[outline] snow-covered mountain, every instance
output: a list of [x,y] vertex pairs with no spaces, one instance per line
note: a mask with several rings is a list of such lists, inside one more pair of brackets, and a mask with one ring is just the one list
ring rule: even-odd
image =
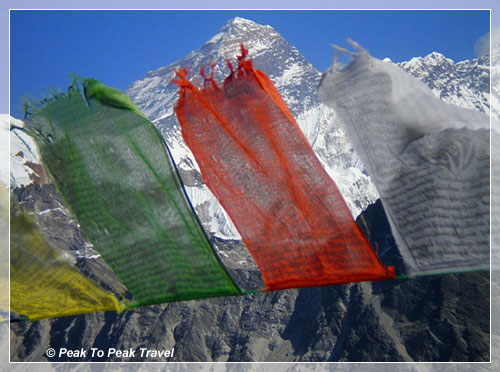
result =
[[[119,314],[101,313],[36,322],[11,323],[11,357],[13,361],[47,361],[47,347],[67,347],[69,339],[73,348],[133,348],[146,346],[152,349],[176,348],[175,361],[412,361],[486,361],[489,357],[489,320],[488,315],[490,293],[488,273],[464,273],[376,283],[360,283],[182,302],[145,307]],[[213,38],[182,60],[150,73],[130,86],[128,92],[144,112],[152,118],[172,149],[182,175],[205,223],[222,237],[234,234],[220,209],[203,185],[190,153],[182,141],[173,109],[178,88],[169,83],[173,76],[172,68],[186,66],[195,74],[202,63],[217,62],[216,77],[220,81],[228,72],[223,59],[234,59],[241,41],[249,48],[256,67],[266,72],[277,86],[326,169],[332,175],[350,204],[353,214],[376,196],[359,160],[352,150],[333,111],[318,103],[316,89],[320,74],[301,55],[270,27],[237,18],[232,20]],[[61,207],[65,203],[53,185],[44,183],[36,147],[22,131],[12,130],[10,134],[12,189],[24,209],[35,214],[43,232],[51,244],[66,252],[72,252],[84,273],[99,283],[116,284],[112,273],[93,251],[68,211]],[[475,81],[487,68],[485,59],[454,63],[435,54],[399,65],[430,84],[438,96],[464,106],[481,108],[490,90],[483,80]],[[393,265],[396,251],[380,200],[364,212],[359,222],[371,243],[389,264]],[[500,117],[500,45],[492,52],[492,116]],[[220,255],[234,254],[238,241],[215,239]],[[8,136],[10,117],[1,116],[0,134]],[[236,268],[240,276],[249,274],[249,261],[243,257],[243,263]],[[115,284],[110,289],[121,294],[124,289]],[[241,262],[233,257],[223,263]],[[255,277],[248,275],[245,280],[251,282]]]
[[[13,188],[31,184],[44,177],[40,164],[41,163],[40,156],[37,146],[33,138],[20,130],[15,130],[10,133],[10,186]],[[0,120],[3,126],[7,131],[11,124],[22,128],[24,124],[21,120],[9,117],[8,115],[1,115]]]
[[174,69],[184,67],[200,81],[204,81],[198,73],[201,66],[208,67],[211,63],[215,63],[215,79],[221,81],[228,75],[229,69],[226,65],[226,59],[234,63],[239,52],[241,42],[250,52],[249,56],[253,61],[255,67],[266,72],[283,96],[292,112],[297,115],[317,105],[319,101],[315,93],[316,85],[321,75],[301,54],[270,26],[262,26],[252,21],[237,17],[230,20],[220,31],[197,50],[193,51],[182,59],[157,70],[147,73],[144,78],[131,84],[127,92],[142,111],[152,120],[166,124],[165,119],[173,114],[173,107],[164,104],[176,98],[177,86],[169,83],[175,75]]
[[[154,71],[148,72],[145,77],[131,84],[127,92],[139,107],[153,122],[161,132],[169,146],[179,169],[189,195],[207,230],[222,238],[239,239],[239,235],[224,210],[203,182],[194,157],[183,141],[173,108],[177,98],[178,87],[171,82],[175,75],[174,69],[185,67],[190,71],[194,79],[203,80],[198,73],[200,67],[215,63],[215,79],[221,82],[229,72],[225,60],[234,60],[242,43],[248,48],[255,67],[264,71],[271,79],[281,94],[329,175],[335,180],[354,217],[378,198],[378,193],[364,170],[361,162],[352,148],[333,110],[320,103],[316,91],[321,75],[301,54],[270,26],[265,26],[237,17],[227,22],[215,36],[181,60]],[[402,68],[428,85],[436,95],[448,102],[488,113],[491,100],[493,117],[500,118],[500,71],[500,47],[495,47],[492,54],[492,97],[489,93],[489,55],[474,60],[455,63],[438,52],[397,64]],[[12,131],[11,136],[11,165],[10,180],[13,187],[28,184],[37,178],[39,155],[32,139],[20,131]]]
[[296,118],[299,125],[310,142],[324,167],[337,184],[355,218],[368,205],[376,200],[378,195],[368,176],[363,173],[362,165],[346,138],[341,127],[335,124],[335,112],[320,103],[316,91],[321,75],[301,54],[270,26],[264,26],[238,17],[231,20],[214,36],[197,50],[192,52],[181,60],[160,69],[147,73],[143,79],[135,82],[127,89],[127,93],[159,129],[169,145],[187,188],[188,193],[206,228],[217,236],[228,238],[240,238],[231,222],[216,200],[202,181],[194,158],[182,139],[179,126],[173,108],[177,98],[178,87],[170,82],[175,76],[174,69],[185,66],[198,81],[204,81],[197,73],[202,65],[208,67],[211,63],[215,63],[215,79],[220,82],[230,73],[225,60],[235,61],[240,49],[240,44],[244,44],[256,68],[262,70],[269,76]]
[[406,71],[423,82],[439,97],[445,101],[461,107],[477,110],[489,114],[490,98],[489,90],[490,86],[490,56],[486,55],[478,59],[467,60],[455,63],[450,59],[437,52],[434,52],[424,57],[417,57],[413,58],[409,61],[397,64]]
[[491,117],[500,122],[500,43],[492,47],[491,54],[491,98],[490,96],[491,104]]
[[[153,122],[161,132],[171,149],[175,160],[179,167],[189,195],[205,226],[212,233],[223,238],[240,238],[238,233],[216,199],[203,183],[194,157],[183,141],[173,108],[177,98],[178,87],[170,82],[175,76],[174,69],[186,67],[195,80],[204,81],[198,73],[201,66],[207,67],[215,62],[215,79],[221,82],[229,72],[225,60],[234,61],[242,42],[248,50],[255,67],[265,72],[271,79],[281,94],[329,175],[333,178],[345,199],[354,218],[378,198],[378,193],[364,170],[361,162],[351,146],[333,110],[320,103],[317,94],[317,87],[321,74],[301,54],[270,26],[260,25],[252,21],[236,17],[231,20],[214,36],[199,48],[180,60],[157,70],[147,73],[145,77],[131,84],[127,92],[138,106]],[[455,63],[437,52],[424,57],[414,58],[398,65],[414,76],[426,82],[437,95],[448,102],[464,107],[488,112],[489,100],[489,56],[476,60]]]
[[[255,67],[265,72],[271,79],[281,94],[329,175],[335,180],[354,217],[378,198],[378,193],[364,170],[361,162],[352,148],[333,110],[320,103],[316,91],[321,75],[301,54],[270,26],[265,26],[237,17],[227,22],[218,33],[199,48],[180,60],[157,70],[149,72],[141,79],[131,84],[127,92],[139,107],[153,122],[161,132],[169,146],[179,169],[189,195],[207,230],[222,238],[239,239],[239,235],[228,217],[216,199],[204,184],[194,157],[183,141],[173,108],[177,98],[178,87],[170,81],[176,76],[174,70],[185,66],[196,80],[203,81],[198,72],[202,64],[206,67],[215,62],[215,79],[221,81],[230,73],[225,60],[234,61],[242,42],[249,51]],[[491,99],[493,116],[500,117],[500,99],[500,88],[499,73],[494,74],[500,63],[500,48],[493,48],[492,61],[492,96],[489,95],[489,55],[474,60],[455,63],[438,52],[397,64],[402,68],[428,85],[439,97],[448,102],[488,113]],[[11,186],[26,185],[38,176],[37,172],[38,154],[32,140],[20,131],[12,131],[11,136]]]

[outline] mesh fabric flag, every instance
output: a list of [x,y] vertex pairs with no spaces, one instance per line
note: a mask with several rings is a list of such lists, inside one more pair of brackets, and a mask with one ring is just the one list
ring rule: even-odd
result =
[[484,114],[445,103],[439,99],[421,82],[415,79],[398,67],[371,57],[368,53],[354,44],[360,50],[347,67],[340,71],[334,67],[324,74],[319,90],[321,100],[331,106],[339,113],[350,139],[378,190],[387,213],[396,242],[411,273],[425,272],[429,273],[489,268],[489,118]]
[[341,283],[356,281],[388,279],[394,276],[393,270],[384,268],[353,220],[349,211],[336,186],[323,169],[275,87],[264,73],[253,68],[251,62],[245,58],[247,52],[243,47],[237,71],[233,71],[220,88],[211,77],[205,79],[205,88],[200,90],[188,81],[185,70],[178,71],[177,83],[181,88],[176,110],[184,138],[199,164],[203,179],[228,213],[258,265],[268,290]]
[[241,293],[218,260],[187,199],[182,185],[165,144],[155,127],[135,107],[127,96],[92,79],[84,81],[84,92],[74,86],[69,92],[43,107],[25,124],[25,128],[35,135],[43,160],[59,189],[88,238],[132,295],[139,305]]
[[92,312],[114,310],[119,312],[125,307],[113,294],[103,290],[79,272],[72,263],[59,252],[47,244],[29,215],[20,209],[13,200],[11,209],[10,252],[10,307],[11,311],[27,316],[30,320]]

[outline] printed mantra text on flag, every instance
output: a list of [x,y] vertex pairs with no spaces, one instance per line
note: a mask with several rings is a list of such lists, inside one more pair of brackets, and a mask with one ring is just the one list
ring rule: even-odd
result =
[[490,186],[489,119],[485,114],[446,103],[435,96],[426,85],[391,63],[378,60],[354,43],[359,51],[347,67],[337,71],[335,65],[324,74],[319,89],[320,100],[335,109],[341,119],[351,142],[378,190],[391,225],[392,232],[410,274],[415,275],[488,269],[490,262]]

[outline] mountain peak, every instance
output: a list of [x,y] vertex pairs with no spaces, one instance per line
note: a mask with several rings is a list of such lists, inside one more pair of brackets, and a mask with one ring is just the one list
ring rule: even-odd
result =
[[435,64],[440,63],[446,62],[450,64],[454,64],[454,61],[449,58],[446,57],[442,54],[438,52],[433,52],[422,58],[425,60]]
[[228,42],[235,39],[252,39],[251,34],[259,34],[259,37],[255,37],[258,39],[264,34],[270,33],[276,37],[277,33],[271,26],[265,25],[261,25],[253,21],[239,17],[235,17],[226,22],[226,24],[219,30],[220,31],[204,44],[207,45],[218,43],[224,40]]
[[236,28],[245,30],[250,29],[264,29],[262,28],[272,29],[272,27],[268,25],[262,25],[248,19],[237,16],[227,21],[225,25],[222,27],[221,31],[223,30],[227,30]]
[[399,63],[407,69],[411,69],[424,70],[432,66],[436,67],[437,66],[445,66],[443,65],[454,66],[454,61],[446,57],[442,54],[438,52],[433,52],[423,57],[415,57],[410,60],[411,61]]
[[231,25],[256,25],[256,23],[255,22],[248,19],[236,16],[236,17],[233,18],[226,22],[226,26]]
[[263,25],[247,19],[239,17],[234,17],[227,22],[219,31],[219,34],[228,34],[237,36],[246,35],[257,33],[262,34],[271,34],[276,37],[278,34],[271,26],[267,25]]
[[407,62],[402,62],[397,64],[403,69],[424,82],[436,95],[445,101],[465,108],[472,109],[484,112],[489,112],[489,101],[486,94],[489,90],[490,85],[489,78],[489,56],[485,56],[480,59],[467,60],[455,63],[452,59],[446,57],[442,54],[437,52],[433,52],[424,57],[416,57]]

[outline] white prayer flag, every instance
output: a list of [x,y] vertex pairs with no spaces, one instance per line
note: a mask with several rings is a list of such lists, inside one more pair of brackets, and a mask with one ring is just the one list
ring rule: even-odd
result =
[[490,140],[489,117],[479,112],[465,109],[446,103],[435,96],[426,85],[391,63],[375,59],[354,43],[359,51],[345,68],[338,70],[336,62],[323,76],[319,89],[320,100],[336,110],[355,149],[378,190],[389,220],[393,234],[410,274],[451,272],[489,268],[490,261]]

